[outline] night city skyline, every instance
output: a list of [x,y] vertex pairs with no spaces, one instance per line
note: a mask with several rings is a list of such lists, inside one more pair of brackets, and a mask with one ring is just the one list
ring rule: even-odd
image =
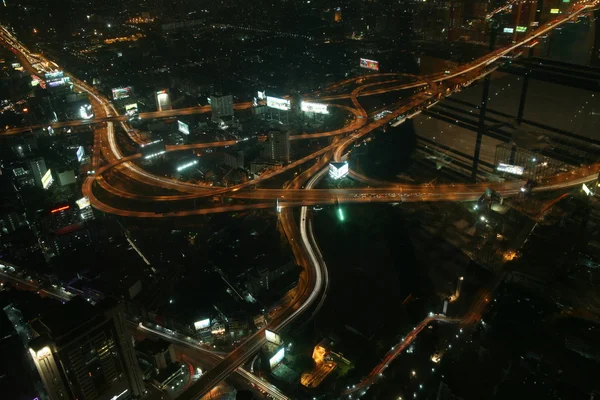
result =
[[600,394],[600,53],[600,0],[294,0],[262,2],[176,0],[100,1],[65,0],[59,3],[4,0],[0,7],[0,180],[3,198],[0,219],[0,397],[13,400],[304,399],[591,399]]

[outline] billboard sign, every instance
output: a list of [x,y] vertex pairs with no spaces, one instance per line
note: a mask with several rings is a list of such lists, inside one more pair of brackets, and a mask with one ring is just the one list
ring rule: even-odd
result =
[[126,114],[132,114],[137,112],[138,111],[138,107],[137,103],[133,103],[125,105],[125,108]]
[[79,161],[80,163],[85,154],[83,146],[79,146],[76,153],[78,162]]
[[43,189],[47,189],[51,186],[54,181],[52,176],[51,169],[48,169],[44,175],[42,176],[41,180],[43,188]]
[[194,322],[194,327],[196,330],[200,330],[208,328],[210,325],[210,319],[208,318],[206,319],[205,319]]
[[514,33],[514,28],[506,27],[503,29],[504,34],[505,33]]
[[560,10],[557,8],[554,8],[550,9],[550,14],[559,14]]
[[257,98],[260,100],[264,100],[266,98],[265,93],[265,91],[257,91]]
[[283,359],[285,355],[285,348],[283,347],[276,352],[274,356],[270,358],[269,363],[271,369],[278,365]]
[[46,81],[62,79],[64,74],[63,71],[53,71],[55,72],[46,73],[45,76]]
[[131,96],[132,94],[132,88],[130,87],[124,87],[122,88],[113,88],[112,91],[112,95],[114,100],[118,100],[127,98]]
[[269,330],[265,330],[265,337],[268,342],[280,345],[282,342],[280,335],[274,332]]
[[178,131],[184,134],[189,135],[190,131],[189,130],[189,126],[185,123],[179,120],[178,121]]
[[379,71],[379,63],[376,61],[363,58],[360,58],[360,67],[377,71]]
[[517,26],[516,28],[516,32],[518,32],[522,33],[527,31],[527,27],[521,26]]
[[329,114],[329,112],[326,104],[315,103],[303,101],[301,103],[301,110],[304,112],[311,112],[321,114]]
[[291,105],[290,100],[278,98],[274,97],[266,96],[267,104],[268,107],[277,109],[287,111],[291,109]]
[[523,175],[524,171],[524,167],[520,166],[517,166],[503,163],[499,163],[497,169],[498,171],[503,172],[504,172],[516,175]]
[[582,185],[582,189],[588,196],[592,195],[592,192],[591,191],[585,183]]
[[79,209],[83,209],[89,207],[90,205],[90,201],[88,197],[86,196],[78,200],[76,200],[76,204],[78,205]]

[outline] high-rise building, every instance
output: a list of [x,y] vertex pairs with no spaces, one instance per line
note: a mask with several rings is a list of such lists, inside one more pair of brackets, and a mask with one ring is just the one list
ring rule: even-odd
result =
[[31,172],[32,172],[33,176],[36,186],[41,187],[39,188],[44,188],[44,179],[43,179],[48,171],[43,157],[39,157],[37,158],[33,158],[28,160]]
[[232,95],[212,95],[211,98],[211,105],[212,117],[213,121],[223,117],[234,116],[233,104],[233,100]]
[[33,332],[38,336],[29,343],[29,350],[46,390],[50,400],[76,399],[81,400],[126,400],[138,398],[145,393],[144,385],[130,335],[126,329],[123,305],[107,300],[95,307],[86,302],[79,296],[64,305],[60,311],[49,312],[30,322]]
[[169,92],[166,89],[164,90],[157,91],[155,95],[156,97],[157,110],[160,111],[171,110],[172,108]]
[[289,131],[281,130],[270,130],[267,134],[267,139],[264,144],[262,157],[266,159],[272,161],[290,162],[290,148]]

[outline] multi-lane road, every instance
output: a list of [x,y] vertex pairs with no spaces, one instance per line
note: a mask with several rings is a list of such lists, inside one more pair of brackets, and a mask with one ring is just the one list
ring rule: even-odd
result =
[[[175,217],[250,209],[272,208],[276,199],[282,208],[280,218],[297,260],[306,266],[295,297],[269,324],[267,329],[281,330],[317,303],[324,290],[323,261],[307,231],[309,220],[307,206],[314,204],[382,202],[439,201],[460,201],[475,200],[489,187],[506,196],[519,194],[524,182],[484,183],[471,185],[451,184],[433,186],[417,185],[389,185],[378,188],[313,190],[307,185],[307,190],[291,187],[283,189],[251,189],[262,182],[311,161],[316,163],[301,175],[307,178],[321,170],[330,159],[340,160],[351,145],[375,130],[399,118],[415,113],[456,89],[489,72],[503,56],[598,5],[597,1],[575,3],[570,10],[511,45],[500,49],[449,72],[420,78],[411,77],[410,82],[406,83],[407,77],[397,74],[387,74],[391,79],[363,84],[367,78],[354,78],[329,87],[326,91],[337,91],[352,83],[359,84],[351,93],[332,94],[316,93],[306,97],[323,101],[350,99],[353,107],[336,105],[354,116],[349,124],[337,130],[315,134],[293,135],[292,140],[325,137],[334,138],[330,144],[277,170],[267,172],[250,182],[225,188],[215,188],[180,182],[148,173],[134,163],[141,155],[123,156],[116,142],[114,123],[126,123],[126,117],[120,116],[112,104],[94,89],[72,77],[78,90],[88,92],[93,99],[96,118],[89,121],[71,121],[55,127],[83,125],[91,123],[96,126],[94,157],[95,174],[86,179],[82,190],[94,207],[108,213],[132,217],[155,218]],[[165,201],[165,196],[147,196],[114,188],[102,176],[113,168],[126,177],[150,186],[177,191],[182,193],[168,196],[173,201],[212,196],[221,196],[239,199],[246,203],[161,213],[125,209],[105,203],[96,196],[95,190],[101,189],[124,198],[141,201]],[[184,393],[182,399],[197,399],[248,360],[265,342],[264,327],[227,356]],[[428,88],[430,92],[420,91],[398,105],[382,118],[373,121],[359,102],[359,97],[415,88]],[[569,187],[596,179],[600,165],[595,164],[579,168],[570,173],[557,175],[540,182],[534,190],[549,190]],[[41,56],[32,54],[7,31],[2,28],[0,36],[4,43],[27,58],[34,65],[57,65]],[[142,118],[168,117],[209,111],[205,106],[143,114]],[[196,148],[236,145],[232,143],[216,143],[169,147],[167,151],[190,150]],[[289,208],[301,206],[301,232],[298,238],[298,229]],[[32,127],[8,129],[0,134],[12,135],[29,131]],[[238,109],[251,108],[249,102],[236,105]],[[133,140],[140,144],[140,139],[134,136]],[[453,87],[444,87],[447,81]]]

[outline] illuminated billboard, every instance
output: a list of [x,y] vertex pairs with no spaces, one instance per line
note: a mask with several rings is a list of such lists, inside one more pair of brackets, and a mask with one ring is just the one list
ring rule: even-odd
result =
[[591,191],[586,184],[584,184],[582,185],[582,189],[588,196],[592,195],[592,192]]
[[287,111],[291,109],[291,105],[290,100],[278,98],[274,97],[266,96],[267,104],[268,107],[277,109]]
[[266,98],[265,93],[265,91],[257,91],[257,98],[260,100],[264,100]]
[[360,67],[377,71],[379,71],[379,63],[376,61],[363,58],[360,58]]
[[505,27],[503,30],[504,33],[514,33],[514,28]]
[[125,110],[127,114],[132,114],[137,112],[138,111],[138,107],[137,103],[133,103],[125,105]]
[[499,163],[497,169],[498,171],[518,175],[523,175],[525,169],[521,166],[517,166],[503,163]]
[[265,330],[265,337],[268,342],[280,345],[282,342],[280,335],[274,332],[269,330]]
[[200,330],[208,328],[210,325],[210,319],[208,318],[206,319],[200,320],[196,322],[194,322],[194,326],[196,330]]
[[550,9],[550,14],[559,14],[560,10],[557,8],[554,8]]
[[76,153],[77,159],[80,163],[83,158],[85,154],[83,146],[79,146]]
[[521,26],[517,26],[516,29],[517,32],[521,32],[522,33],[527,31],[527,27]]
[[349,173],[349,169],[348,164],[347,162],[333,162],[329,164],[329,176],[333,179],[335,180],[340,179],[347,175]]
[[51,186],[54,181],[52,176],[51,169],[48,169],[41,179],[43,189],[47,189]]
[[285,355],[285,351],[284,347],[282,347],[276,352],[274,356],[270,358],[269,363],[271,369],[272,369],[280,363],[283,359]]
[[53,71],[55,72],[46,73],[45,76],[46,81],[61,79],[62,79],[64,75],[63,71]]
[[292,107],[289,100],[283,99],[282,99],[275,97],[267,96],[267,107],[274,108],[279,109],[277,110],[289,111]]
[[123,87],[121,88],[113,88],[112,91],[112,96],[114,100],[118,100],[127,98],[131,96],[132,94],[132,88],[130,87]]
[[178,121],[178,131],[184,134],[189,135],[190,131],[189,130],[189,126],[185,123],[179,120]]
[[326,104],[315,103],[303,101],[301,103],[301,110],[304,112],[311,112],[321,114],[329,114],[329,112]]
[[78,200],[76,200],[76,204],[78,205],[79,209],[83,209],[90,206],[90,201],[88,197],[86,196]]

